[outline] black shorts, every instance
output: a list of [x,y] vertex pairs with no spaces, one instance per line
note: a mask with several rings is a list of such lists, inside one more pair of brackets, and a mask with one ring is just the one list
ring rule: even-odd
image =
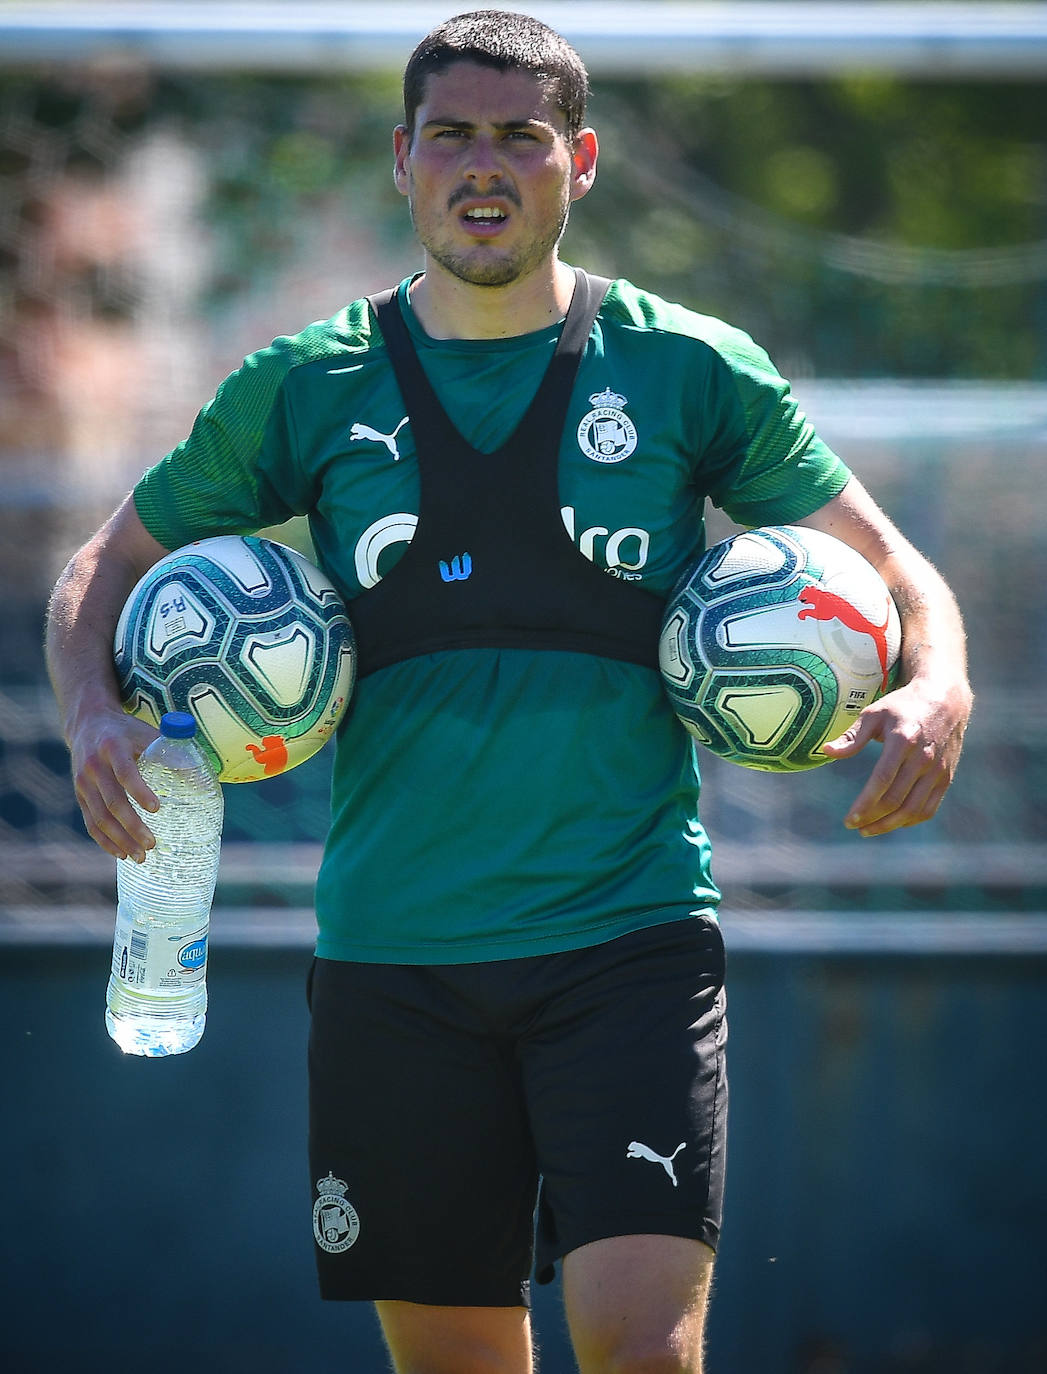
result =
[[321,1297],[471,1306],[528,1306],[532,1263],[541,1283],[552,1279],[554,1260],[593,1240],[627,1234],[663,1234],[695,1238],[716,1249],[721,1215],[726,1119],[724,951],[716,922],[693,918],[639,931],[595,947],[552,955],[456,966],[381,965],[315,960],[311,976],[310,1137],[314,1236]]

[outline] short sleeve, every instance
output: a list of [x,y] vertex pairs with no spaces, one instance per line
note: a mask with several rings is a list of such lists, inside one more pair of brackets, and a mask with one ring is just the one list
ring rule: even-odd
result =
[[200,538],[233,533],[245,533],[278,523],[309,509],[314,493],[298,459],[294,420],[287,381],[293,370],[322,356],[329,336],[326,326],[316,325],[294,337],[276,339],[270,346],[247,357],[241,367],[222,382],[213,398],[200,410],[189,437],[142,475],[133,492],[137,512],[150,533],[168,548],[177,548]]
[[714,343],[730,374],[736,403],[742,415],[746,437],[744,457],[731,474],[730,483],[710,491],[711,498],[734,521],[747,526],[794,521],[811,514],[843,489],[851,474],[845,463],[817,436],[813,426],[795,400],[788,382],[780,375],[765,352],[742,332],[725,326],[723,336]]

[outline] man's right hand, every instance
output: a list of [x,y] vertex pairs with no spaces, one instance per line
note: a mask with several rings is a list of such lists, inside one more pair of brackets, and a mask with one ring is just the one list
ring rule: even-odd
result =
[[158,731],[122,711],[113,658],[113,635],[121,609],[135,582],[168,551],[145,530],[130,495],[97,533],[72,558],[56,584],[49,606],[45,642],[47,663],[70,752],[74,788],[90,837],[115,858],[130,857],[141,863],[156,841],[129,801],[131,796],[147,811],[156,810],[157,799],[141,778],[136,762]]
[[143,780],[136,764],[139,756],[158,734],[157,729],[119,709],[107,708],[93,712],[70,736],[69,742],[74,789],[89,835],[104,850],[118,859],[129,857],[141,863],[155,842],[152,833],[131,804],[130,796],[147,811],[156,811],[159,801]]

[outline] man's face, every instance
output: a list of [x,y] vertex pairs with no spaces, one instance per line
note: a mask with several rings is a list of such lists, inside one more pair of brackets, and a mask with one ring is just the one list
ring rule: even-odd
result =
[[592,130],[584,130],[571,145],[565,138],[563,115],[543,84],[526,72],[504,72],[462,61],[429,78],[411,138],[402,126],[395,131],[395,176],[398,189],[408,197],[415,230],[430,259],[464,282],[485,286],[502,286],[527,276],[551,257],[565,228],[570,202],[586,193],[595,174],[596,142]]

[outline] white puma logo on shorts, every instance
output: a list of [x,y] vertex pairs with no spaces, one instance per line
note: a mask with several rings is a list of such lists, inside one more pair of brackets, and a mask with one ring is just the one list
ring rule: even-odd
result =
[[673,1153],[668,1157],[662,1156],[640,1141],[632,1141],[629,1145],[627,1151],[627,1158],[634,1159],[641,1159],[660,1164],[665,1170],[674,1187],[678,1187],[678,1182],[672,1162],[676,1157],[686,1146],[686,1142],[681,1142]]
[[350,441],[370,440],[384,444],[395,462],[400,458],[396,437],[401,429],[407,424],[409,416],[405,416],[390,434],[384,434],[366,425],[359,423],[354,423],[349,434]]

